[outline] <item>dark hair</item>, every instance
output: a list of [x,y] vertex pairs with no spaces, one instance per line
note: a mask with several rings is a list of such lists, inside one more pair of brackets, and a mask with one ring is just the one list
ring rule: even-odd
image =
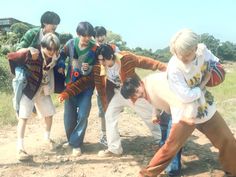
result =
[[40,19],[41,23],[41,28],[44,28],[44,24],[49,24],[58,25],[60,23],[60,19],[59,15],[54,12],[50,11],[45,12],[41,17],[41,21]]
[[105,35],[106,37],[107,32],[105,28],[102,26],[97,26],[94,28],[95,32],[95,37],[104,36]]
[[101,55],[103,56],[103,59],[112,60],[114,59],[114,51],[112,47],[108,44],[103,44],[99,46],[96,51],[96,57],[98,60],[98,56]]
[[95,34],[93,26],[88,22],[84,21],[86,22],[80,22],[77,27],[76,30],[77,34],[83,36],[94,36]]
[[140,85],[140,81],[141,81],[139,77],[136,74],[135,76],[129,77],[124,81],[120,92],[122,96],[126,99],[127,99],[133,96],[136,90]]

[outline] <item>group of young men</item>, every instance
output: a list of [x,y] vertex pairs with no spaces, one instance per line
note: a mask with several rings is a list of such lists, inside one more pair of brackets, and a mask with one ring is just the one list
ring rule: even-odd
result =
[[[41,16],[41,28],[30,29],[23,37],[17,47],[17,51],[8,55],[12,71],[18,76],[23,73],[23,77],[27,81],[25,85],[14,89],[17,93],[20,89],[22,93],[18,97],[18,110],[17,143],[17,156],[19,160],[26,160],[30,157],[24,147],[24,134],[27,120],[35,107],[38,115],[45,119],[45,142],[51,149],[55,148],[55,143],[50,137],[53,116],[55,111],[50,95],[55,89],[57,80],[55,72],[65,75],[65,88],[58,96],[59,103],[64,101],[64,125],[67,138],[67,142],[61,147],[72,149],[72,155],[77,156],[82,154],[81,150],[87,126],[88,119],[91,107],[91,100],[95,87],[97,92],[97,98],[101,120],[101,137],[100,142],[108,148],[97,153],[99,157],[121,156],[123,152],[118,126],[119,115],[125,107],[131,107],[142,118],[153,134],[155,141],[159,141],[161,136],[159,126],[152,123],[161,117],[166,117],[168,128],[162,131],[162,146],[146,168],[141,170],[140,176],[156,176],[164,170],[171,176],[179,175],[181,167],[180,157],[183,144],[196,127],[206,134],[213,143],[220,151],[220,157],[224,170],[235,175],[235,171],[232,167],[232,159],[236,154],[236,143],[234,138],[227,126],[223,121],[219,113],[215,113],[214,104],[207,107],[209,113],[206,119],[198,118],[193,112],[202,104],[195,100],[205,100],[205,85],[209,78],[201,74],[199,81],[190,86],[184,82],[186,78],[190,79],[197,74],[202,73],[199,69],[204,65],[205,57],[209,60],[214,57],[210,52],[204,53],[207,49],[196,44],[196,36],[191,32],[182,32],[189,45],[185,46],[177,45],[178,39],[175,40],[173,54],[176,58],[169,61],[176,60],[174,64],[168,65],[168,70],[166,64],[148,57],[141,56],[125,51],[121,51],[114,45],[106,42],[106,30],[103,26],[94,27],[88,22],[80,22],[76,29],[77,37],[71,39],[59,50],[60,42],[55,31],[57,26],[60,22],[60,18],[56,13],[47,11]],[[134,69],[141,68],[161,72],[148,77],[141,81]],[[209,128],[216,128],[225,132],[217,143],[214,137],[219,134],[210,132]],[[184,70],[195,62],[200,58],[194,74]],[[228,146],[221,147],[221,143],[230,142]],[[190,110],[191,114],[185,113],[185,110]],[[174,68],[175,64],[182,67]],[[231,157],[226,151],[230,150]],[[198,55],[200,48],[202,53]],[[187,73],[184,76],[182,70]],[[173,124],[171,127],[171,116]],[[216,126],[207,126],[212,124]],[[220,122],[221,126],[217,127]]]

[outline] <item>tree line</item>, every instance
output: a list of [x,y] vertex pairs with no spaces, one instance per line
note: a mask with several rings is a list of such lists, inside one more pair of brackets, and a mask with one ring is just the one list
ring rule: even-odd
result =
[[[205,43],[208,48],[218,57],[223,61],[226,60],[232,61],[236,61],[236,44],[233,43],[229,41],[223,42],[211,35],[207,33],[205,33],[200,35],[200,42]],[[107,38],[107,42],[113,43],[117,45],[118,46],[120,50],[127,50],[133,52],[137,54],[146,56],[163,61],[167,61],[166,62],[170,59],[171,55],[169,51],[169,47],[167,47],[163,49],[157,49],[156,51],[152,51],[152,49],[144,49],[140,47],[133,48],[129,48],[127,45],[126,41],[123,40],[121,35],[111,32],[113,31],[108,31]],[[30,27],[25,24],[21,23],[16,23],[11,26],[11,32],[4,34],[0,35],[0,54],[6,55],[9,51],[13,51],[15,50],[14,46],[19,42],[21,38]],[[73,37],[70,33],[59,34],[60,42],[61,40],[61,45],[64,45],[67,41]]]

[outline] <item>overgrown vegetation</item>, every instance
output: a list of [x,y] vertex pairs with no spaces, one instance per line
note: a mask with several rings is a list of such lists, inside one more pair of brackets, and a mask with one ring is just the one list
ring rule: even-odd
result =
[[4,55],[0,56],[0,92],[10,93],[12,92],[11,81],[13,77],[10,71],[8,62]]

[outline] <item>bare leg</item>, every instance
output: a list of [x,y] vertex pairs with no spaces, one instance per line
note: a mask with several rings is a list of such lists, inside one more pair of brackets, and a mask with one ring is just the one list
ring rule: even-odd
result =
[[48,116],[50,117],[45,117],[45,139],[48,140],[50,139],[50,135],[52,124],[52,120],[53,122],[52,116]]

